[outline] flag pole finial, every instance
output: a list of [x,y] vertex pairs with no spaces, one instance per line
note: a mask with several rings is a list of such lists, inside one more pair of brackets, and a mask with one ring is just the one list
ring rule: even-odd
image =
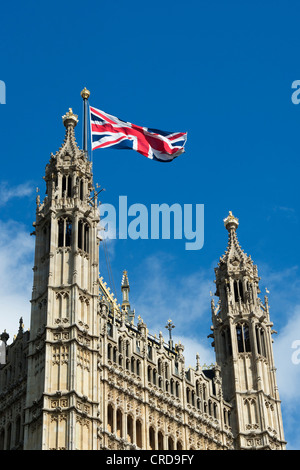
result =
[[90,95],[90,91],[86,89],[86,86],[81,92],[81,98],[82,96],[83,100],[87,100],[88,99]]
[[88,142],[87,144],[88,138],[88,99],[90,95],[90,91],[86,89],[86,86],[81,92],[81,97],[83,98],[84,108],[83,130],[83,149],[85,153],[86,159],[88,156]]

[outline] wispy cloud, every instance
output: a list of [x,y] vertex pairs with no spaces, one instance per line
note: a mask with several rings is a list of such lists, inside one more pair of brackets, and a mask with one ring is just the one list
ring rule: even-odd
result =
[[3,206],[12,199],[25,197],[30,196],[33,194],[33,186],[31,182],[28,182],[20,184],[16,186],[12,186],[7,183],[9,182],[3,181],[1,182],[0,183],[0,206]]
[[187,365],[195,365],[196,352],[200,354],[200,364],[214,362],[214,354],[207,336],[210,332],[211,319],[210,302],[210,292],[213,288],[212,272],[207,272],[201,269],[184,277],[180,272],[175,273],[172,256],[160,253],[146,259],[140,263],[139,267],[135,273],[133,306],[146,323],[151,334],[162,332],[166,343],[168,339],[168,331],[164,328],[170,317],[175,325],[173,332],[174,342],[180,341],[185,347],[184,353]]
[[34,245],[34,241],[24,226],[12,220],[6,222],[0,221],[0,277],[1,281],[0,286],[0,329],[2,333],[5,328],[10,335],[10,341],[17,332],[19,319],[22,315],[26,329],[30,327],[30,302],[33,277],[32,272]]

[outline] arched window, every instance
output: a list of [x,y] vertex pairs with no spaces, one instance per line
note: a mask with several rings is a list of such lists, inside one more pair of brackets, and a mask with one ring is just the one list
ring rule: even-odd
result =
[[67,246],[65,247],[71,246],[72,240],[72,222],[70,218],[60,218],[58,222],[58,246],[60,247]]
[[183,447],[181,441],[177,441],[177,450],[183,450]]
[[107,410],[107,428],[110,433],[112,433],[114,432],[113,425],[113,409],[111,405],[109,403]]
[[72,197],[72,179],[70,175],[63,175],[62,180],[62,197]]
[[111,359],[111,351],[112,347],[110,343],[107,345],[107,353],[108,359]]
[[238,324],[236,327],[236,331],[238,348],[238,352],[249,352],[251,351],[250,342],[249,328],[247,324],[245,323],[241,323],[243,324]]
[[151,428],[150,426],[149,431],[149,444],[150,450],[155,450],[155,432],[152,426]]
[[174,441],[172,437],[169,437],[168,440],[168,450],[174,450]]
[[128,442],[133,443],[133,419],[131,415],[128,415],[127,418],[127,438]]
[[257,350],[258,354],[262,355],[266,357],[265,335],[265,331],[264,330],[261,326],[257,325],[256,326],[256,336]]
[[81,218],[78,222],[78,248],[81,249],[86,252],[89,252],[89,226],[88,222],[82,219]]
[[161,431],[159,431],[158,434],[158,450],[164,450],[164,437]]
[[121,410],[119,408],[117,411],[117,435],[119,438],[123,436],[123,415]]
[[137,420],[136,423],[136,445],[140,448],[142,448],[142,424],[140,420]]

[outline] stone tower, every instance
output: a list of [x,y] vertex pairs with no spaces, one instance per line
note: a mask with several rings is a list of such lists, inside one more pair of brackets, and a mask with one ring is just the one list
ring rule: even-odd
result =
[[240,222],[230,212],[228,217],[223,221],[229,233],[228,247],[215,270],[216,280],[216,294],[219,298],[217,308],[212,300],[212,326],[217,365],[221,366],[221,371],[224,399],[232,404],[232,416],[231,423],[236,442],[236,449],[268,449],[272,448],[285,449],[281,411],[281,404],[277,387],[271,335],[276,332],[272,329],[273,323],[270,321],[268,299],[266,295],[263,303],[259,297],[259,279],[257,269],[252,260],[241,248],[237,238],[236,231]]
[[78,121],[71,109],[63,118],[63,123],[66,129],[65,139],[59,151],[51,157],[45,171],[46,195],[43,201],[37,195],[36,219],[34,223],[36,239],[30,334],[24,441],[24,449],[97,449],[97,431],[99,424],[99,392],[97,380],[97,361],[99,345],[99,322],[97,322],[97,302],[99,294],[99,245],[98,234],[99,212],[97,206],[97,197],[94,192],[91,164],[84,151],[80,150],[75,140],[74,129]]

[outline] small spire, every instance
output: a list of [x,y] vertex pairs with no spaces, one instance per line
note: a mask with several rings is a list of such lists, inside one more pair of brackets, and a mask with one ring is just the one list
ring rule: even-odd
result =
[[127,271],[125,270],[124,269],[123,273],[121,285],[122,295],[122,303],[121,307],[128,312],[130,310],[129,295],[130,289]]
[[124,270],[123,273],[121,286],[122,290],[124,288],[130,288],[129,285],[128,274],[126,270]]

